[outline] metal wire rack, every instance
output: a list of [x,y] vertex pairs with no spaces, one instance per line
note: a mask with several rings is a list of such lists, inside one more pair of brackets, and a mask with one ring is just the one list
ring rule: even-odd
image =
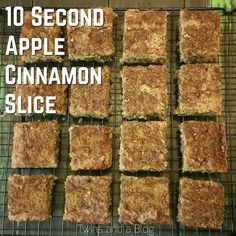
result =
[[[218,61],[221,65],[223,85],[222,91],[224,99],[224,116],[212,118],[206,117],[178,117],[172,112],[177,105],[177,91],[176,72],[180,66],[178,48],[178,25],[179,9],[164,9],[169,12],[168,23],[169,87],[169,108],[168,112],[169,130],[168,140],[169,164],[168,170],[160,173],[146,172],[136,172],[136,176],[167,176],[170,180],[170,188],[172,220],[172,225],[168,226],[160,225],[153,225],[148,228],[137,226],[119,225],[117,210],[120,196],[119,181],[120,174],[118,165],[120,138],[120,125],[123,119],[121,114],[122,90],[119,59],[122,53],[122,41],[124,9],[117,9],[118,18],[115,23],[114,32],[116,51],[116,55],[112,63],[107,63],[112,69],[112,82],[110,96],[111,114],[109,120],[85,119],[72,118],[67,111],[67,116],[46,116],[34,115],[30,117],[18,117],[10,115],[4,115],[0,119],[0,235],[7,235],[230,235],[234,235],[236,224],[236,130],[236,29],[236,14],[226,12],[222,9],[207,9],[220,11],[222,16],[222,46]],[[183,175],[193,178],[202,179],[210,179],[222,182],[225,188],[225,210],[224,223],[221,231],[206,229],[184,227],[177,222],[177,207],[179,178],[183,176],[181,169],[181,161],[180,142],[178,126],[183,120],[225,120],[227,132],[229,172],[225,174],[194,174],[188,173]],[[62,219],[64,208],[64,184],[66,177],[71,174],[86,175],[109,175],[113,176],[112,191],[112,204],[111,208],[112,222],[110,226],[96,225],[90,225],[66,222]],[[48,120],[55,119],[59,121],[61,126],[61,136],[59,164],[56,169],[11,169],[11,160],[13,129],[15,122],[38,120]],[[53,207],[51,219],[44,222],[9,222],[7,214],[7,178],[15,173],[24,174],[49,173],[55,174],[58,178],[53,193]],[[108,125],[114,127],[113,154],[113,164],[111,170],[99,171],[83,171],[71,172],[69,165],[69,150],[68,129],[72,123]],[[15,56],[5,56],[5,51],[8,35],[14,35],[19,38],[20,29],[16,27],[6,27],[6,11],[2,9],[0,15],[0,108],[4,107],[5,93],[11,93],[15,89],[4,84],[4,68],[6,64],[23,65],[19,57]],[[72,63],[65,58],[63,65],[67,66],[78,65],[97,66],[97,63]]]

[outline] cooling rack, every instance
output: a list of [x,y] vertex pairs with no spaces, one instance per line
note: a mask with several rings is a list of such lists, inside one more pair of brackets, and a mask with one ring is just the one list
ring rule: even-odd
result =
[[[223,85],[222,89],[224,108],[224,115],[212,118],[206,117],[178,117],[173,112],[177,105],[177,90],[176,71],[180,68],[178,46],[178,27],[179,9],[169,9],[168,21],[168,34],[169,102],[169,106],[167,118],[169,125],[168,143],[169,163],[168,171],[160,172],[147,172],[143,171],[132,174],[138,176],[167,176],[170,181],[170,187],[172,223],[170,226],[159,225],[145,226],[131,226],[118,224],[118,207],[120,194],[119,183],[120,174],[118,166],[120,138],[120,125],[123,120],[121,113],[122,95],[122,88],[120,72],[121,66],[119,62],[122,52],[122,41],[124,9],[115,9],[118,16],[114,26],[114,34],[116,50],[116,55],[113,62],[106,64],[112,68],[112,80],[110,96],[111,115],[108,120],[74,118],[68,114],[64,116],[45,115],[47,116],[34,115],[30,117],[18,117],[10,115],[3,115],[0,119],[0,235],[7,235],[92,235],[189,235],[234,235],[236,224],[236,112],[236,14],[232,12],[227,12],[219,8],[206,9],[213,11],[218,10],[221,14],[222,38],[222,45],[218,60],[221,66]],[[180,136],[178,126],[183,120],[210,120],[225,121],[227,133],[229,172],[225,174],[182,173],[181,166]],[[88,175],[109,175],[113,177],[112,190],[112,204],[111,208],[112,220],[111,225],[92,225],[67,222],[63,221],[64,201],[64,181],[69,174]],[[13,128],[16,122],[39,120],[52,120],[57,119],[61,126],[61,138],[59,164],[56,169],[11,169],[11,163]],[[209,179],[221,182],[225,188],[225,212],[222,230],[215,230],[185,227],[177,222],[177,207],[179,178],[186,176],[197,179]],[[29,174],[50,173],[55,174],[58,178],[53,192],[52,215],[48,221],[42,222],[9,222],[7,214],[7,178],[15,173],[22,174]],[[112,126],[114,131],[113,146],[113,164],[111,169],[99,171],[83,171],[71,172],[69,165],[69,142],[68,129],[71,124],[96,124]],[[4,107],[5,93],[12,93],[15,89],[4,84],[4,72],[6,64],[13,64],[17,66],[24,66],[18,56],[4,56],[8,36],[13,34],[17,38],[20,34],[20,29],[16,27],[6,27],[6,11],[1,8],[0,15],[0,108]],[[53,65],[62,66],[97,66],[102,64],[93,63],[71,62],[65,57],[63,64],[47,64],[48,68]],[[45,64],[37,64],[37,66],[45,66]]]

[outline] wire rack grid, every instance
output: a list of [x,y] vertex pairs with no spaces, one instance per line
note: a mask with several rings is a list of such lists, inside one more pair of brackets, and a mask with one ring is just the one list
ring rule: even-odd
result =
[[[236,28],[232,26],[236,21],[236,14],[226,12],[221,9],[207,9],[220,11],[222,16],[222,46],[218,61],[221,65],[223,84],[222,92],[224,99],[224,115],[219,117],[177,117],[173,112],[177,105],[177,89],[176,72],[180,66],[178,47],[178,27],[179,9],[164,9],[169,12],[168,19],[169,93],[169,108],[167,118],[169,122],[168,148],[169,154],[169,169],[163,172],[138,172],[132,175],[141,176],[167,176],[170,181],[170,187],[172,222],[171,226],[157,225],[150,226],[147,230],[144,226],[118,225],[118,209],[120,195],[119,182],[120,174],[118,165],[120,138],[120,125],[123,120],[121,112],[122,96],[122,87],[120,73],[121,67],[119,60],[122,54],[122,40],[124,13],[125,9],[116,9],[117,17],[114,28],[114,34],[116,50],[116,55],[112,63],[107,63],[112,69],[112,80],[110,96],[111,115],[108,120],[73,118],[67,111],[67,116],[58,116],[48,115],[44,116],[36,115],[29,117],[19,117],[7,115],[0,118],[0,234],[5,235],[125,235],[232,235],[236,224],[236,138],[236,92]],[[181,161],[180,142],[178,125],[185,120],[222,120],[226,122],[228,149],[229,172],[225,174],[211,174],[189,173],[183,174],[181,170]],[[99,225],[90,225],[66,222],[62,219],[64,208],[64,184],[66,177],[71,174],[86,175],[109,175],[113,176],[112,191],[112,204],[111,208],[112,218],[112,224],[107,226]],[[59,120],[61,127],[61,136],[59,164],[56,169],[11,169],[11,162],[13,127],[16,122],[39,120],[51,120],[53,119]],[[222,182],[225,188],[225,212],[224,223],[221,231],[206,229],[184,227],[177,222],[178,187],[179,179],[183,176],[199,179],[210,179]],[[8,177],[16,173],[24,174],[52,173],[58,177],[53,193],[52,216],[47,222],[9,222],[7,214],[7,183]],[[92,124],[107,125],[113,127],[114,132],[113,145],[113,164],[111,169],[100,171],[83,171],[71,172],[69,165],[69,149],[68,130],[71,124]],[[5,56],[6,43],[9,35],[14,35],[17,39],[21,33],[19,27],[6,27],[6,12],[2,9],[0,13],[0,96],[0,106],[4,107],[5,94],[14,92],[14,88],[5,85],[4,80],[5,64],[13,64],[17,66],[24,66],[19,57],[15,56]],[[66,57],[63,63],[57,66],[97,66],[102,64],[93,63],[71,62]],[[46,66],[41,63],[36,66]],[[52,62],[49,67],[56,64]]]

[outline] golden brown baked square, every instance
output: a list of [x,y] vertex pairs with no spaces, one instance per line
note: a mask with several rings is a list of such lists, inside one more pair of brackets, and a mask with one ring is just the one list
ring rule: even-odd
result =
[[178,218],[179,222],[186,226],[195,227],[220,229],[223,223],[224,217],[224,186],[220,183],[215,182],[211,181],[199,180],[195,180],[186,178],[182,178],[180,181],[180,191],[178,209]]
[[[67,91],[68,85],[59,84],[55,83],[51,84],[46,84],[40,83],[39,85],[33,84],[27,83],[29,84],[17,84],[16,87],[15,93],[16,97],[21,96],[22,98],[22,108],[26,110],[27,110],[28,102],[28,97],[30,96],[33,98],[37,96],[42,96],[45,100],[47,96],[54,96],[57,98],[54,102],[54,109],[58,115],[66,115],[67,109]],[[61,71],[59,71],[60,80],[61,78]],[[44,111],[46,108],[45,103],[44,105]],[[48,82],[49,80],[49,72],[48,74]]]
[[72,170],[87,169],[106,169],[111,167],[112,163],[112,127],[102,126],[84,125],[82,126],[74,126],[70,127],[70,153],[71,161],[70,165]]
[[222,84],[220,70],[220,66],[217,64],[188,64],[186,65],[182,65],[178,73],[179,97],[179,103],[177,111],[179,115],[220,115],[222,112],[222,99],[221,88]]
[[135,118],[145,118],[156,116],[165,116],[168,106],[168,76],[167,67],[164,65],[150,65],[148,66],[134,66],[132,67],[124,66],[122,71],[123,89],[123,116],[128,119]]
[[121,197],[119,206],[118,210],[119,218],[119,222],[122,224],[170,224],[171,222],[170,210],[169,205],[170,205],[169,186],[169,182],[168,178],[164,177],[132,177],[123,175],[121,178]]
[[121,171],[133,171],[144,170],[157,171],[166,170],[168,165],[168,161],[167,160],[168,156],[167,143],[167,122],[163,121],[151,121],[147,122],[129,121],[124,121],[121,126],[121,135],[120,158],[120,167],[119,165]]
[[181,137],[181,148],[183,155],[183,171],[190,171],[197,172],[195,171],[204,172],[227,172],[228,167],[227,160],[227,146],[225,128],[225,123],[223,122],[186,121],[180,125]]
[[63,218],[64,220],[82,223],[95,224],[109,224],[111,220],[109,208],[111,204],[110,187],[112,180],[113,179],[109,176],[68,176],[65,183],[65,210]]
[[199,62],[211,62],[215,61],[220,49],[221,33],[220,20],[220,16],[219,12],[213,11],[202,11],[184,10],[180,10],[180,42],[179,44],[180,48],[181,60],[188,63]]
[[156,11],[152,10],[144,11],[140,11],[136,9],[130,9],[125,12],[124,21],[123,49],[123,58],[120,60],[125,63],[153,63],[164,64],[167,60],[167,17],[168,13],[164,11]]
[[104,26],[100,27],[78,26],[74,27],[67,25],[68,49],[68,55],[70,60],[82,60],[89,61],[93,60],[101,62],[107,61],[111,60],[115,52],[115,48],[113,38],[113,23],[114,19],[117,15],[113,11],[111,8],[103,8],[104,12],[105,19]]
[[40,221],[47,220],[51,213],[51,207],[52,191],[54,183],[56,177],[52,175],[45,175],[31,175],[30,176],[24,175],[14,175],[9,178],[8,185],[8,216],[11,221],[36,221],[34,220]]
[[50,121],[42,122],[38,121],[34,122],[16,123],[14,127],[13,145],[12,160],[12,168],[34,168],[43,167],[52,168],[57,167],[59,147],[60,133],[60,127],[58,121]]
[[109,102],[110,92],[111,72],[109,67],[105,66],[102,70],[102,84],[76,84],[71,86],[70,105],[70,114],[76,117],[85,117],[104,118],[108,118],[109,114]]
[[[54,51],[55,49],[55,44],[54,39],[56,38],[60,38],[61,36],[61,28],[58,26],[40,26],[36,27],[32,25],[32,14],[30,11],[26,11],[24,15],[24,24],[21,29],[21,33],[20,37],[23,38],[28,38],[32,41],[32,38],[39,38],[43,39],[46,38],[49,40],[48,45],[48,51]],[[23,55],[22,56],[22,61],[26,62],[27,63],[33,63],[39,61],[62,61],[62,57],[53,55],[51,56],[45,56],[43,50],[36,52],[36,55],[32,55],[32,53],[30,49],[26,51],[25,51]],[[50,14],[53,16],[52,22],[54,22],[54,24],[56,20],[56,16],[55,13]]]

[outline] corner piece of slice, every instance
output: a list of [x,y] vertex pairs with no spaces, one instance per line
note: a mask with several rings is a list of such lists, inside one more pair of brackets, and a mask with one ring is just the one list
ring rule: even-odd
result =
[[182,65],[178,73],[178,79],[179,93],[178,106],[177,111],[178,115],[208,115],[212,116],[217,115],[221,115],[223,110],[221,88],[222,90],[222,82],[220,68],[219,64],[188,64]]
[[122,175],[120,189],[121,187],[121,197],[119,206],[118,210],[119,218],[119,222],[122,224],[171,224],[170,207],[169,181],[167,177],[134,177]]
[[[30,43],[31,45],[32,39],[33,38],[40,38],[42,39],[47,38],[48,40],[48,51],[55,51],[55,43],[54,39],[56,38],[60,38],[61,34],[62,34],[61,29],[59,26],[43,26],[36,27],[32,25],[32,19],[33,19],[31,11],[26,11],[24,14],[24,24],[21,29],[21,33],[20,37],[22,38],[26,38],[30,39]],[[59,56],[54,55],[50,56],[49,56],[44,55],[44,53],[43,49],[37,51],[35,55],[32,55],[32,53],[30,49],[29,50],[25,51],[22,56],[22,61],[26,62],[27,63],[33,63],[39,61],[56,61],[61,62],[62,58]],[[49,14],[51,15],[52,19],[48,21],[55,23],[56,19],[56,14],[54,13]],[[32,44],[30,47],[31,48]]]
[[217,229],[221,229],[223,223],[224,217],[224,186],[220,183],[215,182],[211,181],[199,180],[195,180],[186,178],[182,178],[180,181],[180,189],[178,209],[178,219],[180,223],[186,226],[193,227],[208,228]]
[[124,21],[123,51],[123,56],[121,60],[122,63],[130,63],[128,64],[137,63],[144,63],[165,64],[167,60],[167,17],[168,13],[164,11],[156,11],[152,10],[140,11],[136,9],[130,9],[125,12]]
[[8,185],[8,214],[9,220],[14,221],[39,221],[48,220],[51,214],[52,189],[53,189],[54,182],[57,178],[53,175],[18,175],[16,174],[9,178]]
[[227,172],[228,167],[227,158],[227,147],[225,126],[225,122],[215,122],[193,121],[185,121],[180,125],[181,137],[181,148],[183,155],[183,171],[200,172]]
[[16,123],[14,127],[13,145],[12,160],[12,168],[53,168],[57,167],[58,159],[59,148],[60,132],[60,124],[56,121],[38,121],[34,122],[30,122]]
[[86,169],[91,170],[107,169],[111,167],[112,163],[112,138],[113,136],[112,127],[105,126],[91,125],[82,125],[80,126],[73,126],[69,128],[70,136],[70,145],[71,169],[74,170]]
[[110,187],[112,180],[111,176],[68,176],[65,183],[65,210],[63,218],[64,220],[69,221],[81,223],[96,224],[110,224],[111,218],[109,208],[111,204]]
[[216,11],[210,11],[206,10],[202,11],[194,10],[181,10],[180,13],[179,25],[180,35],[180,44],[179,42],[180,50],[181,60],[186,63],[190,63],[199,62],[201,63],[206,62],[212,62],[216,61],[217,55],[219,54],[220,48],[221,34],[220,13]]
[[168,130],[168,126],[167,122],[163,121],[151,121],[147,122],[129,121],[124,121],[121,126],[121,135],[120,158],[119,167],[121,171],[131,171],[131,172],[140,170],[153,171],[162,171],[167,169],[168,163],[167,137]]

